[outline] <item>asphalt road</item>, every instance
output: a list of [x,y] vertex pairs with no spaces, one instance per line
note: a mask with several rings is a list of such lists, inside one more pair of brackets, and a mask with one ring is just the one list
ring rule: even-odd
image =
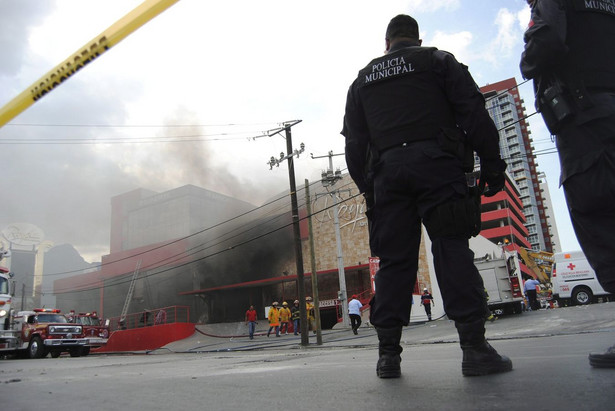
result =
[[461,372],[461,353],[453,323],[445,319],[406,327],[403,332],[402,379],[382,380],[375,376],[377,338],[373,329],[364,327],[356,337],[348,330],[328,330],[323,333],[323,346],[316,345],[314,336],[310,337],[310,347],[300,347],[300,338],[290,335],[277,338],[260,336],[251,341],[246,337],[211,337],[212,327],[202,326],[194,336],[148,354],[130,355],[97,355],[85,357],[32,360],[0,360],[0,399],[3,410],[181,410],[192,409],[215,410],[287,410],[294,409],[345,410],[615,410],[615,369],[593,369],[586,358],[590,351],[601,351],[615,343],[615,303],[537,311],[500,319],[487,325],[487,335],[493,346],[513,360],[514,370],[508,373],[484,377],[462,377]]

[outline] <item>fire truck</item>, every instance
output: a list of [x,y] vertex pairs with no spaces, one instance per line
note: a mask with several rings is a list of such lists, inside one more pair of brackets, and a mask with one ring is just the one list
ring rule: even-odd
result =
[[[14,346],[16,339],[16,331],[13,330],[12,325],[12,315],[13,317],[12,302],[11,281],[12,275],[7,268],[0,266],[0,353],[4,347]],[[0,248],[0,260],[9,255],[9,253],[2,248]]]
[[79,324],[83,327],[83,332],[89,341],[89,346],[84,348],[82,355],[86,355],[89,354],[90,348],[97,348],[105,345],[108,340],[110,332],[109,321],[104,324],[102,324],[100,319],[95,311],[91,313],[81,313],[68,316],[70,323]]
[[81,325],[69,323],[66,317],[58,309],[35,309],[31,311],[20,311],[11,316],[10,330],[2,330],[3,336],[0,340],[0,353],[9,354],[14,354],[22,358],[43,358],[49,354],[54,358],[59,357],[62,352],[68,352],[72,358],[83,355],[89,348],[89,342]]
[[495,258],[490,255],[480,258],[476,258],[474,262],[482,277],[486,291],[488,295],[488,305],[491,311],[496,315],[509,314],[520,314],[522,310],[523,295],[521,273],[518,256],[516,252],[512,252],[504,249],[503,254],[500,258]]
[[0,266],[0,339],[5,334],[4,331],[9,329],[11,320],[10,318],[11,310],[12,299],[10,291],[10,278],[8,269]]

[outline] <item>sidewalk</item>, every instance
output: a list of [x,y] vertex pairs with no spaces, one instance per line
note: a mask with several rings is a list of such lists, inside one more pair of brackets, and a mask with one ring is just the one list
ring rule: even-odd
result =
[[[531,338],[593,332],[609,329],[615,330],[615,307],[613,303],[604,303],[585,306],[580,306],[525,312],[521,314],[506,316],[493,322],[486,322],[486,335],[489,342],[505,339]],[[247,328],[244,323],[233,323],[197,325],[195,334],[189,338],[171,343],[149,353],[182,352],[208,352],[253,350],[275,348],[300,348],[301,337],[290,334],[277,337],[272,333],[270,337],[265,336],[269,325],[264,320],[257,328],[254,340],[248,339]],[[453,322],[445,318],[441,318],[434,321],[421,323],[412,323],[403,329],[402,338],[402,346],[440,343],[458,343],[458,336]],[[355,337],[350,330],[339,327],[322,331],[323,347],[377,347],[378,342],[375,330],[364,323]],[[310,347],[317,347],[315,334],[310,333]]]

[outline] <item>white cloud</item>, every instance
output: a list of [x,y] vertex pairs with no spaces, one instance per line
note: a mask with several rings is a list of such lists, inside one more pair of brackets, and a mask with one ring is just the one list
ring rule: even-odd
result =
[[473,39],[473,34],[468,31],[463,31],[455,33],[447,33],[440,31],[436,31],[435,35],[429,41],[427,45],[436,47],[454,54],[457,60],[466,64],[466,62],[470,61],[472,54],[469,49]]
[[521,12],[512,12],[508,9],[500,8],[495,16],[493,23],[497,30],[497,33],[493,39],[489,41],[483,49],[475,55],[476,59],[486,62],[494,67],[498,67],[504,64],[508,64],[508,59],[518,60],[517,52],[522,43],[523,33],[520,29],[519,23],[521,16]]
[[529,23],[531,16],[531,11],[529,7],[526,7],[517,13],[517,17],[520,29],[524,31],[525,31]]
[[509,56],[514,46],[520,42],[519,32],[516,28],[517,17],[507,9],[500,9],[496,17],[495,23],[498,28],[498,34],[492,45],[494,51],[500,55]]

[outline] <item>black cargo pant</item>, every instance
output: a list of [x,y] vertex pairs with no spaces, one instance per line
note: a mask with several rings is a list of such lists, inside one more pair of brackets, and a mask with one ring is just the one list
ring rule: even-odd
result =
[[[467,186],[460,160],[442,151],[435,141],[423,141],[385,151],[375,168],[374,181],[374,208],[370,231],[370,245],[374,254],[380,258],[380,268],[375,278],[375,295],[371,303],[370,320],[375,327],[390,328],[409,324],[411,301],[417,275],[422,219],[438,205],[463,198],[466,194]],[[442,296],[445,311],[452,320],[466,322],[487,317],[487,308],[482,279],[473,262],[474,253],[469,249],[467,236],[461,234],[439,238],[431,238],[431,247],[437,279]]]
[[605,290],[611,293],[615,293],[615,124],[612,130],[613,143],[609,149],[600,156],[592,167],[585,171],[569,177],[564,183],[564,191],[573,227],[580,245],[590,264],[595,271],[599,281]]

